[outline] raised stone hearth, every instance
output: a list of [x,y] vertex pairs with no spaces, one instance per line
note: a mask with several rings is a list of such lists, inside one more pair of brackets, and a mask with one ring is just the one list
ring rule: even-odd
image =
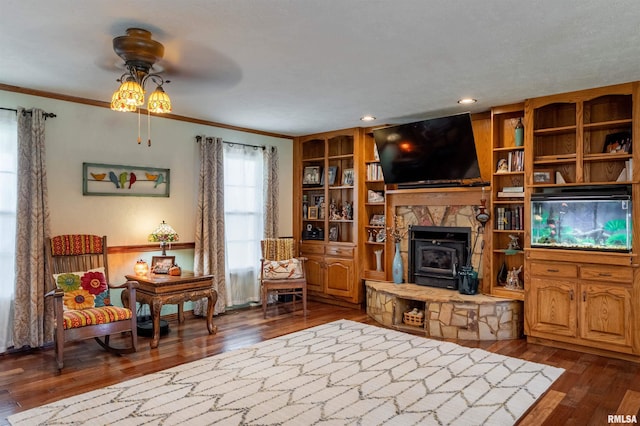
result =
[[[453,290],[408,284],[397,285],[392,283],[366,280],[367,313],[372,318],[383,325],[400,330],[413,332],[436,338],[467,340],[500,340],[519,339],[523,334],[523,305],[521,301],[495,297],[480,294],[474,295],[465,295]],[[423,312],[424,321],[422,325],[409,325],[403,322],[405,312],[415,309]]]

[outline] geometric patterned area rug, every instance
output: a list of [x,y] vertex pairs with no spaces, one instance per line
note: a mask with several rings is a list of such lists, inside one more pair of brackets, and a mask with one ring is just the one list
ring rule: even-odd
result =
[[118,425],[402,425],[513,425],[562,373],[563,369],[504,356],[485,351],[346,320],[340,320],[262,342],[249,347],[213,356],[15,414],[7,418],[12,425],[57,424]]

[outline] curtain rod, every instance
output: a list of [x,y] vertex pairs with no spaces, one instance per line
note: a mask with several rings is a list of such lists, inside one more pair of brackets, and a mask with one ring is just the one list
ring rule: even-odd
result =
[[[224,144],[244,146],[247,147],[259,148],[263,150],[267,149],[265,145],[256,145],[240,143],[235,142],[223,141]],[[198,135],[197,137],[196,135],[196,142],[200,142],[202,140],[202,136]]]
[[223,141],[223,143],[231,145],[231,146],[236,145],[247,147],[249,147],[258,148],[263,150],[266,149],[266,146],[262,145],[254,145],[241,143],[233,142]]
[[[57,115],[53,113],[48,113],[46,112],[43,114],[46,121],[47,118],[53,118],[57,117]],[[18,110],[13,108],[10,108],[0,107],[0,110],[14,111],[17,115]],[[23,110],[23,114],[32,114],[32,111],[30,110]]]

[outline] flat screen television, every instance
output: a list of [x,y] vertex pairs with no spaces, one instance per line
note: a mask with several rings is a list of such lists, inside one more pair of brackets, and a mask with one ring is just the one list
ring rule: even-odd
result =
[[377,129],[373,133],[380,160],[385,183],[403,186],[447,186],[469,184],[482,184],[472,127],[470,113],[425,120],[417,122]]

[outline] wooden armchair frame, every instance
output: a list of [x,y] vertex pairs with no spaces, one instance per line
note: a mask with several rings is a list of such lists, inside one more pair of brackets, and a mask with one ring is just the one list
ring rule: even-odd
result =
[[[266,318],[267,314],[268,296],[271,292],[277,295],[291,295],[293,311],[295,311],[295,305],[296,297],[302,298],[303,314],[306,318],[307,312],[307,287],[306,274],[304,262],[306,261],[306,257],[296,257],[292,250],[284,250],[276,255],[268,253],[265,247],[266,240],[261,241],[261,252],[262,252],[260,273],[261,295],[263,313],[263,317]],[[292,278],[270,279],[264,277],[265,262],[286,260],[295,258],[300,262],[300,266],[302,273],[302,277],[298,278]],[[272,240],[292,240],[290,239],[282,238]]]
[[[55,321],[55,349],[57,365],[59,369],[63,368],[64,343],[69,341],[84,340],[92,337],[107,351],[118,354],[131,353],[137,351],[137,332],[136,311],[131,312],[131,318],[127,319],[66,329],[64,327],[64,312],[63,301],[64,291],[56,286],[53,274],[77,272],[104,267],[106,281],[109,289],[122,289],[127,292],[130,300],[136,301],[135,293],[136,281],[128,281],[120,285],[112,285],[109,280],[107,258],[107,237],[90,236],[94,238],[101,238],[103,249],[99,252],[84,252],[80,254],[71,254],[57,255],[53,254],[52,238],[47,241],[47,261],[51,271],[50,279],[54,289],[50,291],[44,297],[53,297]],[[111,334],[129,332],[131,337],[131,343],[129,347],[117,348],[110,345],[109,339]]]

